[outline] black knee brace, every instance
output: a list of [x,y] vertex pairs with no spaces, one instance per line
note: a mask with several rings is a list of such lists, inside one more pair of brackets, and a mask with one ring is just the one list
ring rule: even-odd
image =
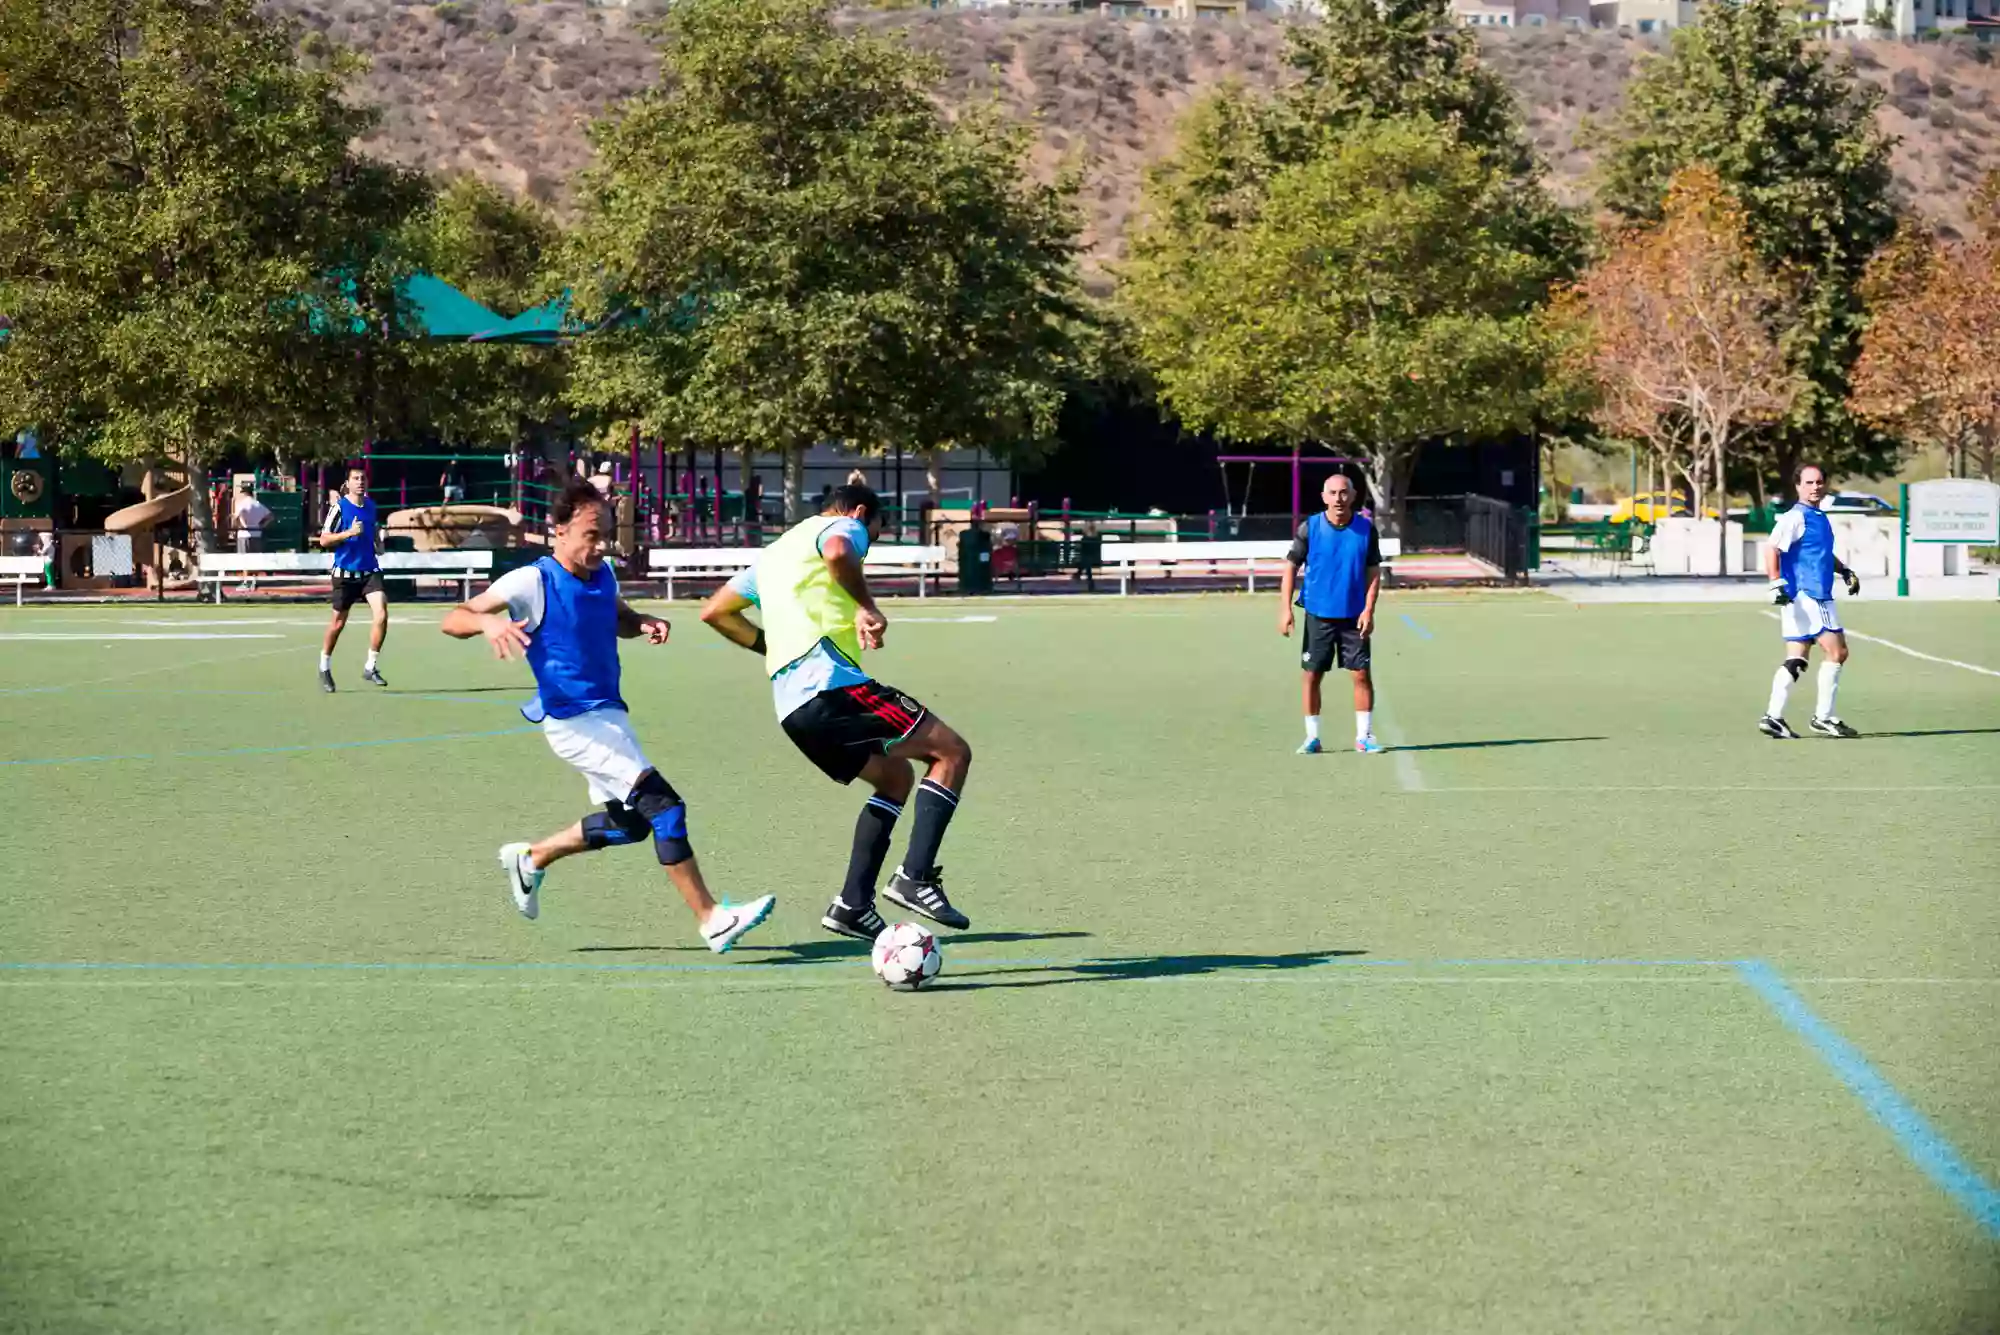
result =
[[586,847],[593,850],[633,843],[647,836],[651,828],[647,819],[637,811],[614,799],[605,804],[605,809],[585,817],[582,826]]
[[1807,671],[1807,660],[1803,658],[1786,658],[1783,665],[1795,683]]
[[680,796],[656,770],[648,770],[635,785],[626,804],[636,812],[653,835],[656,853],[661,864],[670,867],[689,860],[694,856],[687,836],[686,807]]

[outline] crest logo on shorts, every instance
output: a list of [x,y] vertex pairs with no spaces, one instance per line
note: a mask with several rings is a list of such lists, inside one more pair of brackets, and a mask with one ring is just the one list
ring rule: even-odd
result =
[[922,713],[922,707],[914,700],[906,695],[898,693],[897,702],[903,710],[913,716]]
[[1311,661],[1311,653],[1309,649],[1301,654],[1301,660],[1302,666],[1310,667]]

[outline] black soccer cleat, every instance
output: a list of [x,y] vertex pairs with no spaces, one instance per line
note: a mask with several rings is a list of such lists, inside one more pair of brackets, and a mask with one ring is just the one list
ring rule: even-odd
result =
[[324,693],[334,693],[336,689],[332,673],[327,669],[321,669],[318,674],[319,684]]
[[929,878],[917,879],[899,867],[881,893],[887,899],[943,926],[963,931],[970,926],[969,918],[953,906],[945,895],[941,884],[942,868],[933,868]]
[[1775,739],[1797,739],[1798,735],[1782,717],[1766,715],[1759,720],[1758,728],[1766,735]]
[[1811,730],[1822,735],[1837,738],[1855,738],[1861,734],[1836,716],[1822,717],[1813,717],[1808,724]]
[[822,927],[837,934],[872,943],[887,925],[872,904],[859,909],[849,906],[837,897],[829,906],[822,919]]
[[366,668],[361,675],[362,682],[385,688],[389,685],[376,668]]

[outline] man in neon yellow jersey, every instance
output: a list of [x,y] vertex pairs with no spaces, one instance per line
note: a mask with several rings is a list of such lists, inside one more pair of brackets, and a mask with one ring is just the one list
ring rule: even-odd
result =
[[[849,484],[831,490],[823,513],[794,527],[761,554],[756,566],[734,577],[705,603],[700,618],[732,642],[763,655],[782,728],[802,753],[838,784],[863,779],[874,788],[857,821],[846,881],[821,921],[830,932],[871,941],[886,925],[874,906],[875,886],[890,844],[895,823],[915,788],[915,823],[905,859],[881,893],[886,898],[941,925],[962,930],[971,924],[944,894],[937,854],[970,769],[971,749],[962,737],[913,698],[874,680],[859,666],[863,650],[880,648],[888,625],[867,587],[861,562],[881,524],[881,499],[867,486]],[[761,609],[762,627],[743,615],[753,605]],[[924,761],[928,770],[918,783],[912,761]]]

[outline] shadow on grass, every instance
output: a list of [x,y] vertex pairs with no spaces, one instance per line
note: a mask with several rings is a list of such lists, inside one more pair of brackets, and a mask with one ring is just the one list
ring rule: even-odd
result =
[[1962,729],[1911,730],[1907,731],[1873,731],[1863,732],[1858,738],[1844,739],[1840,740],[1860,740],[1902,738],[1917,738],[1951,736],[2000,734],[2000,728],[1968,728]]
[[511,693],[525,696],[532,693],[532,686],[516,684],[480,687],[422,688],[386,688],[379,693],[386,695],[441,696],[493,693]]
[[[1309,968],[1346,957],[1366,955],[1364,950],[1305,951],[1280,955],[1238,955],[1222,954],[1145,956],[1099,959],[1054,966],[1024,966],[1014,970],[994,969],[949,974],[927,987],[925,991],[973,990],[987,988],[1029,988],[1092,982],[1125,981],[1186,977],[1238,971],[1265,972]],[[1031,974],[1035,977],[1007,978],[1008,973]]]
[[[794,964],[841,957],[865,958],[871,943],[855,939],[829,937],[781,945],[747,944],[735,946],[731,953],[767,955],[759,963],[774,965]],[[1061,931],[1045,933],[1011,932],[971,932],[951,934],[942,938],[945,945],[991,944],[1085,938],[1093,935],[1085,931]],[[684,945],[594,945],[574,948],[573,953],[708,953],[705,946]]]
[[1390,746],[1388,751],[1415,752],[1424,752],[1507,747],[1601,741],[1609,738],[1602,736],[1575,736],[1571,737],[1552,737],[1501,739]]

